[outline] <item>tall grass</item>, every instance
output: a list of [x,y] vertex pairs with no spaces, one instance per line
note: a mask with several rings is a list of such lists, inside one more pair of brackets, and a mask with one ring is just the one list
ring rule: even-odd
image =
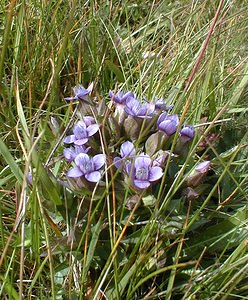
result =
[[[247,5],[245,1],[73,1],[2,1],[1,6],[0,101],[0,158],[0,294],[2,299],[242,299],[247,298],[247,240],[248,236],[247,217],[247,74]],[[94,81],[93,93],[97,104],[102,98],[109,102],[108,91],[120,88],[133,91],[141,98],[146,96],[150,102],[155,96],[166,98],[168,103],[174,105],[173,112],[179,114],[181,123],[194,124],[198,132],[184,160],[177,169],[168,165],[160,186],[156,189],[157,200],[141,197],[131,209],[125,208],[130,191],[120,194],[113,175],[105,190],[96,193],[88,204],[87,193],[73,193],[65,184],[65,176],[68,166],[61,158],[63,147],[58,142],[72,116],[75,105],[66,103],[62,98],[71,94],[71,88],[79,82],[85,86]],[[187,175],[200,159],[210,159],[212,169],[196,200],[188,200],[179,192]],[[28,173],[32,173],[32,186],[28,181]],[[172,143],[171,156],[176,143],[176,137]]]

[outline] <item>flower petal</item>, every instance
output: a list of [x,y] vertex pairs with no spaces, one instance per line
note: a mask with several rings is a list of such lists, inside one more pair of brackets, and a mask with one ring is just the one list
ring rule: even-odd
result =
[[94,164],[94,168],[95,170],[99,170],[105,163],[105,161],[106,159],[104,154],[97,154],[99,155],[95,155],[92,159]]
[[73,147],[68,147],[70,148],[66,148],[63,150],[63,154],[66,160],[70,162],[74,160],[76,156],[76,153]]
[[65,144],[69,144],[74,143],[76,139],[75,135],[70,135],[66,137],[65,136],[64,142]]
[[88,137],[89,136],[93,136],[99,129],[99,125],[97,124],[91,124],[93,125],[89,125],[87,128]]
[[143,181],[134,179],[134,185],[140,189],[145,189],[149,187],[150,186],[150,182],[148,181]]
[[208,171],[210,167],[210,161],[204,161],[200,163],[195,167],[195,170],[201,173],[204,173]]
[[167,114],[168,113],[164,112],[161,114],[160,115],[157,121],[157,123],[158,125],[165,120],[165,119],[167,115]]
[[83,145],[80,146],[76,145],[75,146],[75,154],[77,155],[81,153],[87,153],[90,149],[90,147],[85,148],[87,147]]
[[72,169],[67,172],[67,176],[70,177],[74,178],[81,177],[83,174],[79,168],[77,167],[76,167]]
[[164,120],[166,121],[161,122],[158,127],[158,128],[169,136],[173,135],[176,132],[178,124],[177,125],[174,121],[168,120]]
[[155,105],[153,105],[149,103],[144,103],[146,104],[143,104],[139,107],[137,115],[141,117],[151,117],[151,115],[154,111],[155,109]]
[[185,125],[181,130],[180,132],[181,136],[185,136],[189,138],[189,139],[193,139],[195,135],[195,131],[193,126],[187,125]]
[[85,163],[86,161],[86,163],[90,161],[90,159],[88,155],[84,153],[81,153],[77,155],[75,159],[75,162],[77,166],[79,166]]
[[132,162],[128,161],[126,161],[125,163],[124,161],[124,166],[125,170],[128,175],[132,175],[132,178],[134,173],[135,175],[135,168]]
[[64,100],[69,101],[77,100],[77,98],[75,97],[67,97],[65,98],[64,99]]
[[99,171],[96,171],[89,173],[85,175],[85,177],[88,181],[93,182],[97,182],[101,179],[101,175]]
[[163,171],[161,167],[153,167],[150,169],[149,176],[149,181],[155,181],[159,179],[163,176]]
[[120,152],[122,158],[133,156],[135,155],[135,148],[133,143],[129,141],[127,141],[121,145]]
[[73,89],[75,96],[76,97],[81,100],[83,100],[85,96],[89,94],[89,91],[82,86],[83,85],[79,85],[73,88]]
[[90,116],[85,116],[84,118],[83,116],[83,121],[86,125],[88,128],[88,126],[96,123],[94,118]]
[[82,138],[84,139],[79,139],[74,141],[74,144],[79,146],[83,145],[88,142],[88,138]]
[[151,164],[152,160],[151,159],[148,155],[144,154],[141,154],[135,158],[135,160],[134,164],[135,168],[148,168]]
[[126,106],[124,109],[124,110],[127,114],[132,116],[136,116],[136,114],[131,110],[133,109],[131,109]]
[[119,157],[115,157],[114,160],[114,164],[117,169],[121,169],[123,165],[123,162],[121,158]]

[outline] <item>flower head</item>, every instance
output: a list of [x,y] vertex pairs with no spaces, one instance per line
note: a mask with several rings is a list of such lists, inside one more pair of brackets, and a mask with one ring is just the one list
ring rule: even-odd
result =
[[159,117],[157,121],[157,125],[159,130],[163,132],[168,136],[169,136],[173,135],[176,131],[179,124],[179,120],[178,115],[175,114],[169,115],[168,116],[166,112],[163,112]]
[[134,97],[134,96],[133,92],[129,91],[125,92],[120,91],[115,94],[110,90],[109,93],[110,98],[113,100],[116,105],[124,105],[126,104],[126,100],[130,97]]
[[78,85],[74,87],[73,86],[74,97],[69,97],[63,98],[68,101],[77,100],[85,101],[85,102],[89,103],[88,99],[88,95],[92,92],[93,87],[93,83],[92,82],[86,90],[82,85]]
[[102,154],[95,155],[95,156],[91,158],[87,154],[83,153],[81,153],[76,156],[75,161],[76,167],[68,171],[67,176],[70,177],[75,178],[83,176],[85,177],[85,179],[91,182],[98,182],[101,178],[101,174],[99,170],[105,163],[105,156]]
[[64,143],[66,144],[70,144],[74,143],[74,144],[79,146],[83,145],[88,142],[89,137],[94,135],[99,129],[99,125],[95,124],[92,124],[88,126],[87,127],[86,123],[82,120],[76,123],[73,128],[73,134],[68,136],[64,139]]
[[185,126],[181,129],[180,134],[181,139],[183,143],[187,142],[193,139],[195,135],[195,131],[193,126],[187,125],[183,125]]
[[[149,104],[155,105],[155,111],[168,111],[172,109],[173,107],[173,105],[167,106],[166,104],[166,100],[162,98],[154,98],[152,102]],[[148,104],[150,102],[145,98],[145,100]]]
[[63,152],[64,156],[67,161],[71,162],[75,159],[78,154],[83,153],[87,153],[89,151],[90,147],[87,148],[83,145],[79,146],[75,145],[75,147],[72,146],[68,148],[65,148]]
[[188,175],[186,179],[188,187],[189,186],[195,187],[197,186],[201,183],[203,179],[207,174],[208,171],[210,167],[210,161],[204,161],[196,165],[192,172]]
[[141,118],[151,118],[154,112],[155,108],[155,106],[150,104],[151,103],[146,103],[142,104],[139,100],[133,97],[129,97],[126,101],[126,103],[125,112],[130,115],[134,117]]
[[163,172],[161,167],[157,166],[153,166],[152,161],[152,160],[149,156],[149,155],[143,153],[136,157],[133,165],[131,162],[127,165],[126,169],[129,176],[131,176],[134,186],[139,189],[144,189],[148,188],[151,184],[152,182],[156,181],[162,177],[163,176]]

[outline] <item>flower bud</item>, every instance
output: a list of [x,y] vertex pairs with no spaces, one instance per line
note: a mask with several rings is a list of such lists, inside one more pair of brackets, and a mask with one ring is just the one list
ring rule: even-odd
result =
[[200,163],[199,163],[186,179],[187,185],[187,186],[194,187],[198,186],[203,179],[206,175],[210,167],[210,161],[204,161]]

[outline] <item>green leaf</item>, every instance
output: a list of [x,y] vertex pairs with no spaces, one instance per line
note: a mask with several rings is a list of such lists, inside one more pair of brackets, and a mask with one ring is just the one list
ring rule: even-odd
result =
[[85,276],[87,275],[91,262],[95,253],[96,246],[99,238],[100,233],[102,229],[102,221],[100,218],[99,220],[95,226],[91,229],[93,233],[89,247],[87,254],[86,263],[86,265],[84,271]]
[[145,206],[154,206],[157,200],[154,195],[149,195],[147,196],[142,198],[142,200]]
[[0,153],[3,157],[6,162],[9,166],[16,178],[19,183],[22,184],[23,178],[23,173],[13,157],[10,152],[8,148],[2,140],[0,137]]
[[12,299],[17,300],[19,299],[18,294],[17,292],[11,284],[9,280],[7,279],[9,278],[5,278],[1,275],[0,274],[0,278],[3,283],[2,282],[1,287],[2,289],[2,284],[4,284],[4,289],[6,292],[8,296],[8,299]]

